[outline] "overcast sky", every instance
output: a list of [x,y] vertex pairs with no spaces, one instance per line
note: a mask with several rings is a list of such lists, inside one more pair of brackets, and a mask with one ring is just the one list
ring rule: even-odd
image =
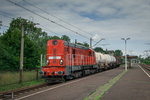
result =
[[[98,41],[102,38],[106,39],[102,41],[96,46],[100,46],[105,49],[112,50],[120,49],[120,50],[124,51],[124,41],[121,40],[121,38],[126,38],[130,37],[131,39],[127,41],[127,49],[128,54],[135,55],[143,55],[144,50],[148,50],[150,49],[150,45],[146,45],[146,43],[150,43],[150,0],[12,0],[12,1],[17,3],[47,18],[60,24],[81,34],[89,38],[92,37],[94,41]],[[6,0],[0,0],[0,20],[2,20],[3,27],[1,27],[0,32],[2,32],[7,29],[6,25],[7,27],[12,19],[8,17],[16,18],[17,17],[22,17],[30,20],[36,23],[39,23],[38,27],[40,27],[45,31],[49,33],[49,35],[56,35],[60,36],[64,34],[69,36],[72,40],[73,43],[76,38],[79,42],[88,42],[89,44],[89,39],[87,39],[70,31],[41,18],[41,17],[35,15],[11,3]],[[71,26],[52,16],[51,15],[57,16],[59,18],[83,30],[83,31],[81,31],[76,28]],[[40,10],[30,5],[26,2],[24,1],[27,1],[32,4],[44,10],[50,14],[47,14]],[[108,45],[102,46],[101,44],[110,44]],[[83,32],[84,31],[88,32],[87,33]],[[93,42],[94,46],[95,42]]]

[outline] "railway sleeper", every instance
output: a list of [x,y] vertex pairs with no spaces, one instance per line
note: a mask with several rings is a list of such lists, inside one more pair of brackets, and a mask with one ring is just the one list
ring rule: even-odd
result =
[[14,99],[14,91],[7,91],[9,92],[4,92],[0,93],[0,99],[11,99],[9,98]]

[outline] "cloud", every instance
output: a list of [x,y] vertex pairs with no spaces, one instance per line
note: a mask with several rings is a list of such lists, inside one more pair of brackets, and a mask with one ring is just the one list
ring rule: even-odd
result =
[[[131,37],[131,39],[144,43],[146,41],[150,41],[150,29],[149,31],[150,22],[149,17],[150,19],[150,1],[148,0],[91,0],[42,0],[44,1],[38,0],[25,0],[45,10],[51,14],[56,16],[71,24],[80,28],[88,33],[83,32],[70,25],[67,24],[54,17],[43,12],[38,9],[31,6],[27,4],[21,0],[12,0],[31,10],[64,26],[78,32],[83,35],[84,35],[89,38],[94,36],[94,40],[98,40],[101,38],[105,38],[108,43],[110,43],[109,48],[114,48],[112,49],[118,48],[122,49],[122,44],[119,44],[121,36],[122,37]],[[53,31],[61,35],[64,34],[68,35],[73,39],[71,40],[77,39],[82,42],[86,41],[88,42],[89,40],[59,26],[49,22],[27,11],[8,2],[3,0],[1,0],[0,9],[0,11],[3,11],[7,13],[12,17],[21,17],[29,19],[33,18],[32,20],[41,24],[43,26],[39,26],[37,27],[42,27],[45,31],[50,33],[54,35],[55,34],[49,31]],[[10,21],[10,19],[1,16],[1,20],[2,19],[4,24],[8,25]],[[144,49],[142,49],[143,45],[141,44],[137,45],[136,46],[134,41],[132,44],[133,47],[134,45],[138,48],[142,48],[139,50],[140,52]],[[94,35],[89,35],[92,34]]]
[[103,15],[103,16],[115,14],[117,11],[117,9],[109,7],[102,7],[99,9],[98,10],[99,15]]
[[92,40],[99,41],[100,37],[98,34],[96,34],[91,38],[94,39]]

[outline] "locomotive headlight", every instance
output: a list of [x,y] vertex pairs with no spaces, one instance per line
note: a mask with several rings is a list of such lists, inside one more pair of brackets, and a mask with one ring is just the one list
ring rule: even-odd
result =
[[60,65],[63,65],[63,60],[61,59],[60,61]]
[[42,71],[40,71],[39,74],[44,75],[44,72]]

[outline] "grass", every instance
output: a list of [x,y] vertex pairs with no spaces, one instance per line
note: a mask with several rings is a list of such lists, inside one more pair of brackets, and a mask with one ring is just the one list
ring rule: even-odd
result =
[[[6,85],[15,84],[19,82],[19,72],[0,72],[0,87],[4,85]],[[31,81],[36,80],[36,73],[38,72],[34,71],[24,71],[23,74],[23,82]]]
[[0,75],[0,86],[4,85],[11,84],[19,82],[19,73],[15,72],[1,72]]
[[99,87],[95,92],[88,96],[89,97],[84,98],[84,100],[100,100],[101,98],[105,93],[106,92],[120,79],[127,71],[124,71],[112,79],[107,83],[102,86]]
[[23,81],[20,85],[19,82],[19,72],[0,72],[0,92],[5,91],[12,90],[25,87],[36,85],[44,83],[44,80],[40,79],[38,80],[40,81],[36,81],[36,76],[37,72],[35,71],[24,71],[23,74]]
[[38,80],[40,81],[36,81],[24,82],[20,84],[19,83],[15,84],[8,85],[2,86],[0,88],[0,92],[6,91],[13,90],[21,88],[30,87],[28,86],[38,85],[46,82],[43,80]]

